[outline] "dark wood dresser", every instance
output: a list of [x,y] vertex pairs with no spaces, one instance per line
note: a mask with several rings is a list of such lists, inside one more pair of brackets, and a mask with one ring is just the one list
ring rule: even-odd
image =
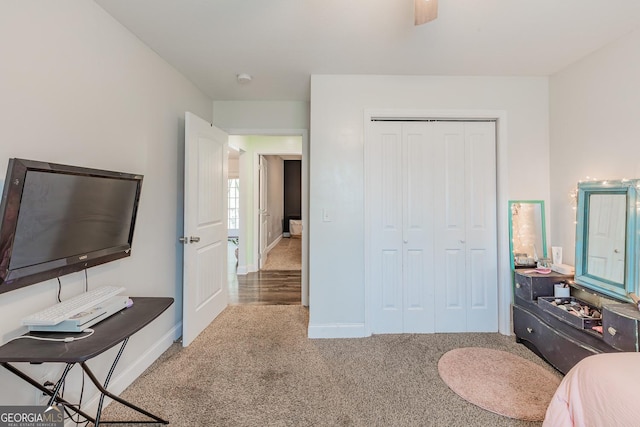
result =
[[555,273],[543,274],[515,270],[515,291],[513,309],[513,324],[517,342],[522,343],[565,375],[574,365],[587,356],[604,352],[639,351],[638,338],[640,334],[640,312],[633,304],[623,303],[607,299],[596,294],[586,292],[573,283],[571,287],[571,297],[597,308],[602,314],[602,334],[591,329],[591,325],[583,325],[579,319],[553,307],[548,302],[554,299],[554,285],[564,281],[570,282],[574,277]]

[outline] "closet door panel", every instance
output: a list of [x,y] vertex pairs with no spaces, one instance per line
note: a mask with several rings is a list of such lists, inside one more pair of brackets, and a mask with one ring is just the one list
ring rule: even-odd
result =
[[[404,256],[404,272],[403,276],[404,288],[404,306],[407,311],[414,315],[429,309],[426,303],[424,287],[424,268],[423,264],[424,256],[424,251],[420,250],[406,250]],[[407,326],[411,327],[410,322],[404,322]]]
[[487,309],[490,305],[489,297],[491,293],[489,284],[486,281],[484,271],[485,267],[490,260],[487,259],[485,250],[474,249],[474,250],[469,251],[469,260],[468,265],[469,275],[470,292],[469,305],[471,310],[482,310]]
[[443,194],[441,199],[444,217],[444,228],[452,238],[463,237],[465,229],[465,152],[464,129],[463,125],[456,123],[437,123],[436,126],[444,128],[444,133],[441,137],[441,156],[443,169],[438,171],[441,175],[439,183],[442,187]]
[[402,292],[401,272],[402,266],[402,254],[396,250],[383,250],[381,254],[381,285],[382,293],[381,310],[396,312],[402,309],[402,302],[401,298]]
[[434,285],[433,269],[434,264],[433,255],[433,176],[434,160],[433,145],[431,141],[433,124],[429,123],[405,123],[403,127],[403,221],[404,225],[403,236],[404,255],[403,259],[404,305],[403,332],[425,333],[434,331],[434,315],[433,311]]
[[402,230],[402,204],[401,192],[402,188],[401,178],[398,174],[402,167],[401,144],[400,135],[396,134],[383,134],[381,142],[381,156],[379,163],[379,170],[381,175],[380,186],[381,196],[380,205],[382,215],[380,225],[385,235],[385,239],[395,239]]
[[438,285],[442,287],[444,294],[444,308],[449,311],[453,311],[452,316],[455,317],[461,315],[457,312],[465,307],[465,285],[464,281],[465,277],[464,272],[465,262],[464,255],[464,251],[456,249],[445,250],[445,261],[443,267],[444,278],[443,282]]
[[477,331],[490,332],[498,330],[497,295],[497,240],[496,207],[497,203],[496,176],[495,123],[491,122],[466,123],[465,128],[466,148],[465,152],[466,166],[465,198],[467,203],[466,210],[466,246],[467,256],[466,281],[469,285],[466,330],[473,332]]
[[379,122],[372,124],[371,132],[365,143],[373,145],[367,148],[368,157],[366,162],[367,172],[367,199],[369,219],[370,252],[369,256],[368,283],[372,307],[372,333],[388,333],[401,331],[403,319],[402,258],[403,254],[402,233],[402,150],[402,129],[400,123]]
[[435,177],[435,189],[436,193],[434,205],[436,212],[434,224],[435,234],[435,265],[437,266],[435,274],[435,332],[460,332],[466,330],[466,311],[465,254],[465,144],[464,123],[456,122],[435,122],[434,141],[436,148],[436,156],[440,161]]

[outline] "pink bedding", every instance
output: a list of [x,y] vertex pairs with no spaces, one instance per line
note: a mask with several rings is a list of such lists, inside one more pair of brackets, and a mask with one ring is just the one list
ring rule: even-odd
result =
[[543,427],[591,426],[596,427],[640,426],[640,353],[609,353],[596,355],[585,358],[571,369],[564,378],[554,395],[547,410]]

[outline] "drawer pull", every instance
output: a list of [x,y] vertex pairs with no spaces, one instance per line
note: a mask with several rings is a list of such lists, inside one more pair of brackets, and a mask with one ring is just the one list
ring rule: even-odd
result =
[[520,283],[516,283],[515,286],[518,290],[519,289],[521,288],[521,284]]
[[610,327],[607,328],[608,333],[612,336],[615,336],[617,332],[618,331],[614,328],[610,326]]
[[530,327],[528,327],[526,328],[528,333],[533,333],[533,329]]

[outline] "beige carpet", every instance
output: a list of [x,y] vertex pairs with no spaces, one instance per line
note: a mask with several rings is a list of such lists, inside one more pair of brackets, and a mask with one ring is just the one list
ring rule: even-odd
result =
[[439,359],[438,370],[441,378],[453,391],[466,400],[486,410],[512,418],[534,421],[542,421],[552,397],[560,382],[557,376],[535,364],[508,352],[483,348],[457,348],[446,353]]
[[[122,394],[124,398],[169,420],[172,427],[229,426],[381,426],[385,427],[438,426],[444,427],[471,426],[541,426],[537,423],[507,418],[482,409],[464,400],[450,390],[439,377],[437,366],[441,356],[454,348],[474,346],[504,350],[525,358],[551,372],[551,368],[512,338],[496,334],[423,334],[383,335],[357,339],[331,339],[313,340],[307,338],[308,310],[300,306],[229,306],[187,349],[175,344]],[[112,402],[105,410],[104,420],[131,416],[129,409]]]
[[284,271],[301,270],[301,260],[302,256],[301,245],[302,239],[298,237],[297,238],[291,237],[293,238],[282,238],[272,250],[268,252],[267,259],[261,270],[268,271],[272,271],[279,270]]

